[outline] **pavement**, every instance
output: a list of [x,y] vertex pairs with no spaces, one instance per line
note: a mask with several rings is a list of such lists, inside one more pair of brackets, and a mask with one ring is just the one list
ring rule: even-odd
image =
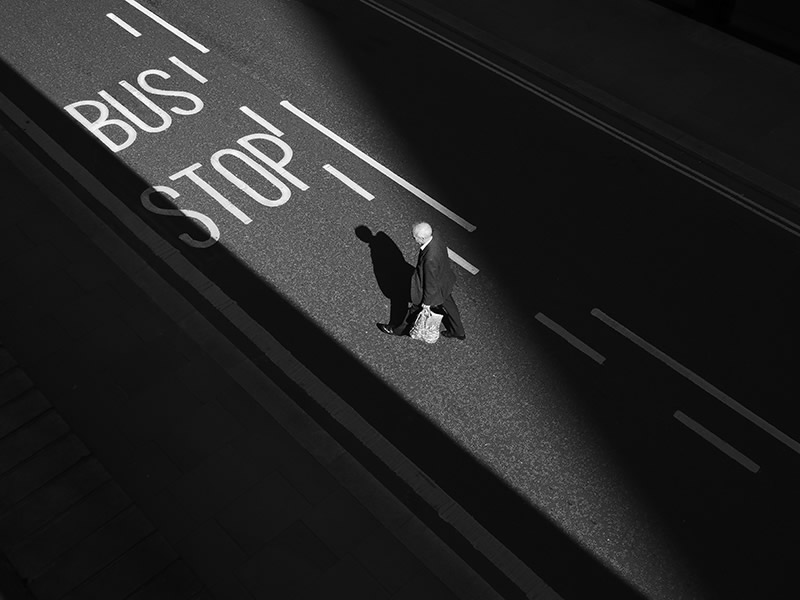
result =
[[[3,196],[0,215],[0,438],[0,584],[8,598],[334,598],[434,598],[559,597],[447,498],[352,414],[349,430],[303,409],[317,384],[297,385],[306,375],[269,342],[258,351],[217,313],[229,304],[207,305],[160,265],[179,258],[130,244],[104,212],[87,209],[86,190],[44,158],[15,123],[5,119],[0,138]],[[453,0],[397,0],[386,4],[476,49],[570,97],[572,103],[681,156],[698,171],[720,177],[732,194],[788,227],[800,204],[800,117],[800,67],[656,5],[639,0],[506,1],[491,4]]]

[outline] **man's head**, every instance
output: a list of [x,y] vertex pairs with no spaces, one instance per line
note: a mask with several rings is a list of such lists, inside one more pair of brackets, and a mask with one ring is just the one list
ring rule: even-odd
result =
[[425,244],[432,236],[432,228],[428,223],[424,222],[419,222],[414,225],[412,229],[412,234],[416,242],[421,246]]

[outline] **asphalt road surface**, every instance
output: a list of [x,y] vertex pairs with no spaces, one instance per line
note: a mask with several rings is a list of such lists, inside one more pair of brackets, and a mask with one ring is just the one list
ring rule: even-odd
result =
[[[210,1],[43,0],[33,3],[4,2],[0,44],[3,59],[35,92],[13,79],[7,93],[135,211],[404,452],[565,598],[605,597],[692,598],[776,597],[793,580],[790,568],[800,524],[797,517],[800,423],[797,418],[798,238],[697,181],[700,173],[740,192],[736,182],[560,92],[565,100],[685,164],[677,170],[361,2]],[[466,341],[442,340],[433,346],[382,334],[374,324],[388,320],[397,284],[417,256],[409,228],[416,220],[429,220],[451,250],[459,280],[454,294],[468,331]]]

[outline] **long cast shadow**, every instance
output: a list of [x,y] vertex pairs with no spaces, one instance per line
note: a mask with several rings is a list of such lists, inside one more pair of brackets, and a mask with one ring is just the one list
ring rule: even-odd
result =
[[374,234],[366,225],[360,225],[354,229],[356,237],[368,245],[374,274],[379,288],[383,294],[390,302],[390,312],[387,322],[395,324],[401,322],[405,317],[410,299],[410,280],[414,267],[407,262],[401,250],[386,232],[380,231]]

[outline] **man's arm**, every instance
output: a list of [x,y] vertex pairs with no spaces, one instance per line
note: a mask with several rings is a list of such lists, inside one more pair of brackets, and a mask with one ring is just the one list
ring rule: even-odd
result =
[[423,263],[423,288],[422,307],[430,307],[439,294],[439,285],[437,279],[439,269],[435,260],[431,257]]

